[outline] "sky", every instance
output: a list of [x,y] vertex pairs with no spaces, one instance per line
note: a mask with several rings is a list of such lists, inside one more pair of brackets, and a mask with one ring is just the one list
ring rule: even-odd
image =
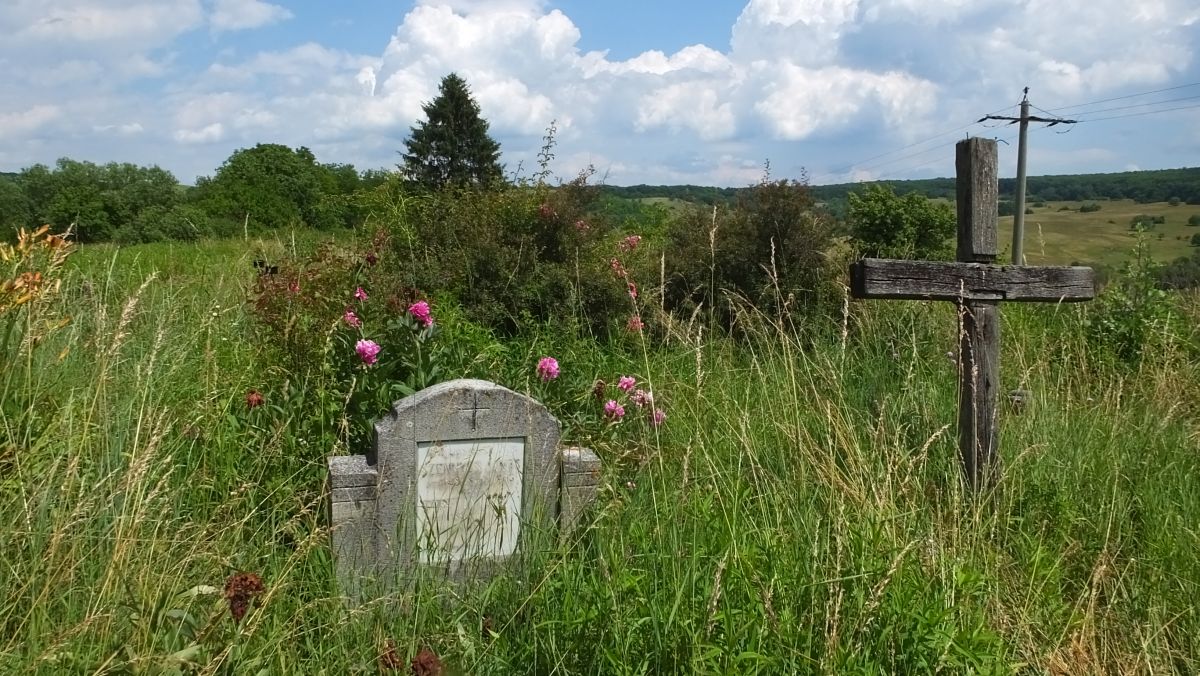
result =
[[350,163],[361,169],[394,167],[406,137],[445,74],[455,71],[467,81],[498,142],[508,175],[530,175],[549,125],[556,126],[553,172],[566,180],[591,166],[597,179],[615,185],[652,184],[749,185],[765,175],[827,183],[953,175],[953,143],[969,135],[999,138],[1002,175],[1015,174],[1016,127],[978,120],[986,114],[1015,115],[1025,86],[1035,114],[1081,120],[1077,125],[1030,126],[1030,175],[1168,168],[1200,165],[1200,3],[1187,0],[400,0],[0,0],[0,172],[65,158],[161,165],[186,183],[214,172],[233,150],[265,142],[309,147],[322,162]]

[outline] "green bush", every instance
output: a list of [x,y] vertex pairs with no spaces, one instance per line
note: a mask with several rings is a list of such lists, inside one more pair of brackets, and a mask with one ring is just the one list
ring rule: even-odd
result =
[[816,208],[807,184],[794,181],[765,179],[740,194],[734,209],[699,208],[688,211],[669,225],[665,250],[665,309],[687,315],[699,307],[715,312],[723,326],[730,326],[734,315],[722,294],[733,293],[765,311],[799,315],[821,313],[840,303],[842,296],[838,285],[847,256],[843,250],[840,255],[833,236],[833,224]]
[[1165,223],[1165,216],[1156,216],[1145,214],[1138,214],[1131,218],[1130,225],[1130,230],[1135,230],[1140,229],[1151,230],[1157,225]]
[[1163,348],[1165,342],[1175,341],[1179,334],[1178,317],[1172,313],[1171,300],[1159,284],[1160,266],[1150,256],[1147,237],[1139,233],[1132,256],[1122,267],[1119,273],[1110,280],[1094,303],[1090,304],[1087,325],[1089,339],[1101,349],[1099,353],[1109,355],[1122,362],[1137,363],[1144,354]]
[[204,177],[197,181],[195,200],[205,211],[220,218],[253,224],[256,228],[272,229],[304,224],[319,229],[343,227],[352,224],[354,213],[339,192],[341,170],[337,166],[320,165],[309,148],[292,149],[278,144],[259,144],[251,148],[236,150],[222,165],[212,178]]
[[1157,284],[1160,289],[1174,289],[1179,290],[1200,288],[1200,250],[1189,257],[1179,257],[1156,272]]
[[186,204],[179,204],[169,208],[156,206],[147,209],[141,213],[130,223],[116,229],[113,234],[114,241],[125,244],[131,244],[173,240],[182,241],[192,241],[204,238],[218,238],[234,236],[241,227],[230,219],[213,217],[196,205]]
[[321,244],[313,255],[297,261],[278,261],[275,270],[260,270],[252,292],[250,304],[271,362],[263,369],[276,377],[266,379],[278,385],[267,399],[283,403],[277,412],[285,422],[305,426],[298,434],[331,447],[339,446],[362,454],[371,440],[372,421],[386,413],[389,403],[443,380],[444,349],[436,339],[440,329],[426,296],[415,289],[396,287],[388,267],[379,264],[386,248],[386,233],[381,233],[365,245],[346,247],[331,243]]
[[1101,210],[1101,205],[1096,202],[1084,202],[1079,208],[1079,213],[1086,213],[1095,212]]
[[398,176],[365,195],[367,210],[392,231],[393,259],[404,263],[397,280],[408,286],[443,291],[462,305],[469,319],[505,334],[515,333],[522,324],[569,321],[602,332],[615,316],[629,314],[624,281],[614,276],[612,266],[618,234],[609,227],[603,217],[590,213],[600,193],[585,174],[555,189],[543,184],[504,186],[493,189],[453,188],[426,194],[413,194]]
[[1187,226],[1200,226],[1200,214],[1192,214],[1187,221]]
[[915,192],[900,196],[895,194],[891,188],[883,185],[869,185],[861,192],[852,192],[849,196],[848,221],[852,236],[862,254],[871,257],[929,259],[947,259],[954,252],[951,242],[956,230],[956,217],[948,204],[930,200]]

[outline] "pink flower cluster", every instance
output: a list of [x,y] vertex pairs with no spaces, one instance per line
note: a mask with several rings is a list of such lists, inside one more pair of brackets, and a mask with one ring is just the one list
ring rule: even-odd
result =
[[381,346],[372,340],[360,339],[355,346],[356,352],[365,365],[374,365],[377,361],[377,357],[381,350]]
[[558,377],[560,371],[558,362],[555,358],[546,356],[540,359],[536,368],[537,374],[545,383]]
[[611,420],[618,421],[624,417],[625,413],[624,407],[614,400],[610,399],[605,403],[604,408],[605,416]]
[[420,301],[408,307],[408,312],[413,318],[424,326],[427,327],[433,324],[430,307],[426,301]]
[[362,322],[360,318],[356,314],[353,309],[347,308],[342,318],[347,325],[353,328],[361,328]]
[[626,252],[631,252],[635,250],[639,244],[642,238],[638,235],[630,235],[622,239],[618,246],[621,251]]
[[[632,376],[622,375],[617,380],[616,388],[623,394],[628,396],[628,402],[638,409],[645,411],[651,424],[658,428],[666,419],[666,414],[664,410],[654,406],[654,398],[651,391],[638,388],[636,378]],[[626,416],[626,407],[617,399],[608,399],[603,406],[604,417],[613,422],[618,422]],[[602,397],[603,381],[598,381],[596,394]]]

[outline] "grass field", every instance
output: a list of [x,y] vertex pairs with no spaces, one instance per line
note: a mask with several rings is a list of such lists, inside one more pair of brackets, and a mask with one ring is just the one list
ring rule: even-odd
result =
[[[1158,262],[1168,262],[1182,256],[1189,256],[1196,248],[1190,246],[1191,236],[1200,232],[1200,227],[1186,225],[1189,218],[1200,213],[1200,205],[1185,205],[1171,206],[1166,202],[1141,204],[1128,200],[1103,200],[1094,202],[1102,207],[1099,211],[1080,213],[1081,202],[1047,202],[1043,207],[1031,207],[1034,213],[1026,215],[1024,253],[1029,264],[1103,263],[1113,265],[1124,259],[1132,248],[1134,231],[1130,229],[1131,220],[1137,215],[1162,216],[1166,222],[1155,226],[1149,233],[1148,246],[1151,254]],[[1007,251],[1011,251],[1013,217],[1000,218],[1000,241]]]
[[[0,673],[354,674],[385,671],[394,652],[400,673],[423,646],[438,653],[453,674],[629,673],[1010,674],[1197,673],[1200,663],[1200,364],[1195,360],[1200,302],[1177,299],[1191,332],[1164,342],[1137,366],[1115,365],[1095,352],[1083,329],[1090,307],[1004,307],[1002,391],[1022,386],[1033,394],[1026,409],[1002,411],[1005,476],[997,491],[976,501],[962,491],[954,442],[956,316],[952,306],[897,302],[850,305],[850,323],[799,334],[744,307],[745,340],[736,342],[693,330],[663,346],[599,343],[548,329],[500,343],[470,372],[524,392],[531,388],[532,356],[552,352],[580,383],[629,372],[652,384],[670,413],[659,433],[621,429],[583,440],[606,460],[603,495],[582,532],[529,553],[525,570],[469,591],[429,584],[348,610],[332,579],[322,449],[293,434],[286,408],[274,419],[247,414],[244,394],[274,378],[245,302],[256,244],[227,242],[84,249],[67,265],[61,294],[45,306],[1,315],[0,398]],[[232,622],[221,588],[238,570],[261,575],[266,591],[240,624]],[[55,332],[46,323],[66,315],[72,321]],[[563,401],[588,400],[587,392],[563,393]],[[287,251],[290,239],[265,244]]]
[[[1181,204],[1172,206],[1165,202],[1140,204],[1130,200],[1099,200],[1100,211],[1080,213],[1079,208],[1084,202],[1059,201],[1032,208],[1033,214],[1026,214],[1024,253],[1028,264],[1066,265],[1075,262],[1087,265],[1103,264],[1115,266],[1127,258],[1134,245],[1134,231],[1130,229],[1131,220],[1138,215],[1163,216],[1166,223],[1154,226],[1148,236],[1148,250],[1157,262],[1165,263],[1182,256],[1190,256],[1197,248],[1190,246],[1191,236],[1200,233],[1200,226],[1187,226],[1189,217],[1200,214],[1200,205]],[[1013,217],[999,218],[999,242],[1003,252],[1000,258],[1006,261],[1011,260],[1012,227]],[[675,213],[695,206],[685,201],[663,196],[637,200],[642,203],[661,205]]]

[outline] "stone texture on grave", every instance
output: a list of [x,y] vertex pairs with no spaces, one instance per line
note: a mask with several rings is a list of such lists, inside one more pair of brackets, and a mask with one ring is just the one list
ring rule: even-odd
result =
[[560,506],[559,519],[563,534],[569,533],[578,521],[584,511],[596,498],[598,492],[601,463],[599,458],[589,449],[577,447],[563,449],[561,455],[561,469]]
[[530,533],[561,523],[569,529],[597,493],[600,460],[588,449],[559,449],[560,423],[536,400],[483,380],[457,380],[436,385],[395,403],[390,414],[376,423],[373,453],[368,455],[329,458],[331,499],[330,515],[336,572],[342,587],[353,597],[367,583],[388,590],[417,570],[442,572],[453,578],[491,573],[517,552]]

